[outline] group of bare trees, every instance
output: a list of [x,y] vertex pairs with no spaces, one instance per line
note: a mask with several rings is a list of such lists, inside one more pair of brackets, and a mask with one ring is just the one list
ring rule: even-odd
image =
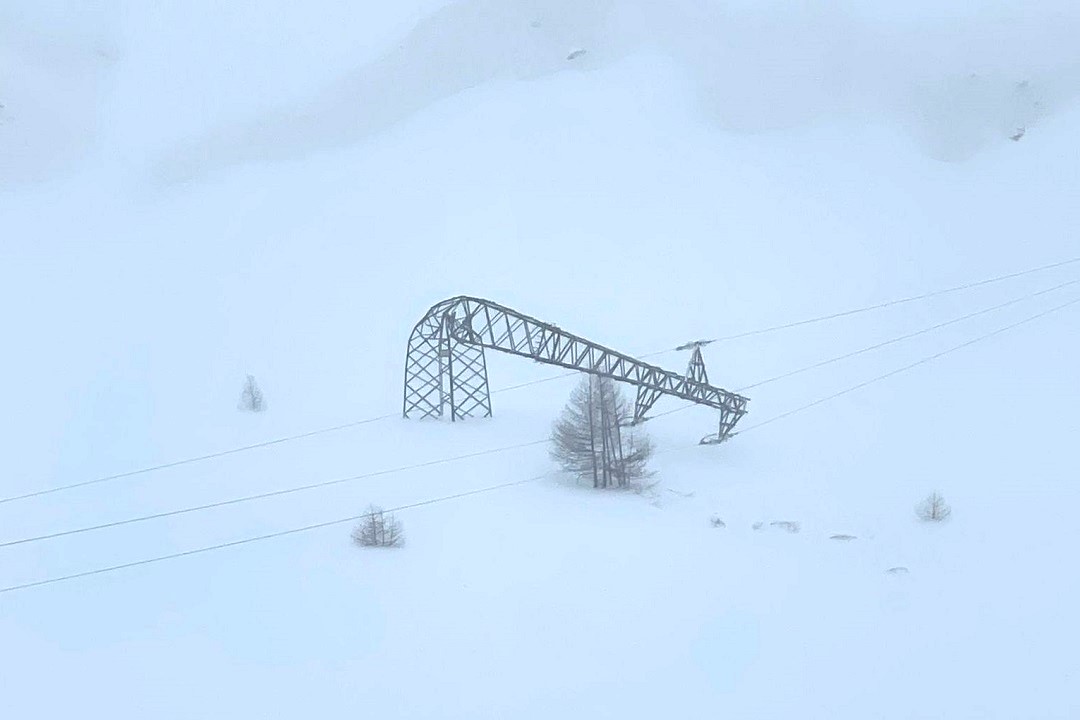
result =
[[631,425],[632,414],[614,382],[609,378],[591,375],[586,377],[572,393],[569,403],[554,426],[552,456],[564,470],[582,479],[590,480],[595,488],[629,488],[650,475],[646,465],[652,453],[652,444],[646,436]]
[[[641,481],[652,474],[647,466],[653,450],[652,442],[632,422],[632,412],[614,381],[605,377],[589,375],[572,392],[569,402],[553,428],[551,456],[563,470],[591,483],[594,488],[641,488]],[[372,505],[353,531],[353,542],[362,547],[398,547],[404,543],[404,533],[400,522],[392,515]],[[922,520],[939,522],[949,518],[951,509],[936,491],[915,509]],[[245,403],[252,410],[250,400],[257,398],[256,405],[261,405],[261,397],[251,377],[243,395]],[[799,532],[799,522],[783,521],[770,524],[793,533]],[[713,526],[719,528],[727,527],[723,520],[715,516],[710,520]],[[849,540],[855,537],[848,535],[833,535],[834,540]],[[753,526],[756,531],[764,524],[759,522]]]
[[[573,391],[569,403],[554,427],[552,455],[563,469],[583,479],[590,479],[594,488],[638,488],[641,480],[651,475],[646,466],[652,451],[651,441],[631,425],[632,414],[614,382],[608,378],[589,376]],[[352,535],[353,542],[360,547],[398,547],[404,544],[404,533],[401,523],[391,514],[372,504],[354,528]]]

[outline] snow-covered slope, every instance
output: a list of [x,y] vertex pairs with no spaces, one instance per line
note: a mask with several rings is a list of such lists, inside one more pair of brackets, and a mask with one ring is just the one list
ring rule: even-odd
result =
[[[379,10],[330,1],[309,3],[88,4],[18,2],[0,18],[0,121],[0,299],[4,312],[1,496],[5,497],[398,411],[406,334],[431,303],[461,292],[488,297],[627,352],[644,353],[1026,269],[1078,254],[1080,149],[1075,9],[1069,4],[998,3],[942,21],[932,4],[790,11],[783,3],[735,3],[702,14],[685,2],[658,16],[649,3],[401,3]],[[658,485],[653,496],[597,494],[557,478],[541,445],[206,511],[0,550],[0,587],[16,585],[347,516],[536,477],[537,481],[401,512],[409,544],[389,553],[355,550],[345,525],[0,596],[0,709],[4,717],[315,717],[343,714],[420,717],[1068,718],[1075,717],[1079,590],[1068,561],[1078,543],[1077,305],[710,448],[695,446],[715,420],[697,408],[653,420]],[[0,506],[0,542],[544,439],[573,378],[496,393],[494,419],[453,425],[386,420],[207,461]],[[1078,278],[1076,264],[874,313],[708,346],[711,379],[733,389]],[[747,427],[1077,297],[1074,285],[861,356],[752,390]],[[489,355],[495,389],[546,377],[552,368]],[[911,508],[933,489],[944,493],[955,514],[942,526],[918,523]],[[267,413],[238,414],[235,400],[249,371],[266,390]],[[656,361],[679,369],[687,358],[671,351]],[[106,47],[102,62],[72,59]],[[794,535],[768,524],[798,521]]]
[[14,182],[42,179],[71,168],[85,152],[97,130],[102,104],[116,60],[115,13],[105,6],[50,0],[30,3],[4,3],[0,8],[0,188]]

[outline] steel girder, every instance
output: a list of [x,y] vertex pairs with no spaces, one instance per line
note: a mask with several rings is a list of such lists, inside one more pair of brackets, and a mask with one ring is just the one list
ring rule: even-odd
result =
[[721,435],[726,436],[745,413],[748,399],[740,395],[709,385],[699,347],[695,349],[688,373],[684,376],[641,361],[562,330],[557,326],[483,299],[459,296],[434,305],[414,328],[410,337],[406,362],[403,413],[405,417],[442,417],[448,412],[452,420],[475,416],[491,416],[491,407],[484,353],[485,348],[529,358],[539,362],[608,377],[638,387],[634,421],[641,421],[660,395],[668,395],[721,410]]

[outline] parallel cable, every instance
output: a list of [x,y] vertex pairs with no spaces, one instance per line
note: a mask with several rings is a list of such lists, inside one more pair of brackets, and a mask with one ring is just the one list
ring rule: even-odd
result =
[[1066,308],[1080,303],[1080,296],[1070,301],[1027,317],[1019,321],[1007,325],[901,367],[844,389],[832,394],[770,418],[740,431],[739,434],[757,429],[859,390],[873,384],[911,370],[950,354],[1001,334]]
[[[305,432],[197,456],[182,459],[78,482],[7,497],[0,498],[0,505],[127,478],[228,456],[253,450],[277,445],[361,426],[397,417],[397,412]],[[492,390],[492,394],[510,391],[578,373],[572,372],[555,377],[550,377]]]
[[184,508],[145,515],[89,526],[8,541],[0,542],[0,548],[4,548],[117,527],[181,515],[323,488],[346,483],[439,465],[447,464],[547,443],[547,439],[501,447],[460,455],[346,477],[334,479],[198,505]]
[[[0,498],[0,505],[127,478],[228,456],[257,449],[264,448],[361,426],[397,417],[397,412],[305,432],[215,452],[154,465],[92,479],[7,497]],[[524,387],[558,378],[546,378],[541,380],[529,382],[493,390],[492,394],[515,390]]]
[[[262,541],[356,521],[368,516],[370,512],[347,517],[194,549],[47,579],[0,588],[0,594],[102,574]],[[902,373],[926,364],[945,356],[1079,303],[1079,297],[1070,301],[1030,316],[886,373],[849,387],[813,402],[775,416],[741,431],[740,434],[755,430]],[[547,476],[542,475],[522,480],[493,486],[391,508],[391,512],[404,510],[537,481]],[[530,444],[537,444],[549,442],[543,439]]]
[[[736,389],[735,392],[740,393],[854,357],[901,342],[983,315],[1080,283],[1080,279],[1075,279],[989,307],[985,308],[899,336],[792,370]],[[685,405],[653,415],[653,419],[684,411],[695,405]]]
[[[777,325],[699,341],[704,344],[734,340],[846,317],[945,295],[1074,264],[1080,263],[1080,256],[1025,270],[967,283],[939,290],[901,298]],[[536,385],[557,380],[577,374],[576,372],[569,372],[529,381],[493,392],[498,392]],[[637,355],[639,359],[654,357],[676,351],[681,348],[669,348]],[[1071,284],[1071,282],[1054,287],[1056,289]]]
[[[250,444],[206,454],[82,481],[0,498],[0,505],[136,476],[228,456],[356,427],[396,417],[396,412],[379,416]],[[707,340],[706,343],[720,342],[758,335],[840,318],[966,290],[1080,262],[1080,256],[1053,263],[931,292],[844,311]],[[492,394],[500,393],[549,382],[578,374],[575,372],[568,372],[493,390]],[[653,357],[674,351],[667,349],[638,355],[642,358]],[[660,417],[674,411],[653,416]]]
[[491,391],[491,395],[503,392],[515,390],[535,385],[550,382],[579,374],[579,371],[572,371],[528,381]]
[[380,416],[278,438],[193,457],[186,458],[115,474],[69,484],[48,488],[19,495],[0,498],[0,504],[8,503],[131,477],[223,457],[256,449],[263,448],[368,424],[394,417],[395,413]]
[[945,295],[991,284],[1073,264],[1080,263],[1080,257],[1074,257],[1069,259],[1041,266],[930,292],[883,302],[876,304],[758,329],[710,339],[705,342],[721,342],[769,333],[846,317]]
[[1080,278],[1069,281],[1052,287],[954,318],[925,328],[837,356],[738,388],[739,393],[784,379],[901,342],[992,312],[1080,283]]
[[[302,533],[361,520],[372,513],[361,514],[308,525],[193,549],[95,569],[87,571],[9,586],[0,588],[1,594],[93,576],[186,557]],[[547,475],[543,475],[532,478],[500,484],[385,509],[384,512],[397,512],[435,504],[538,481]]]

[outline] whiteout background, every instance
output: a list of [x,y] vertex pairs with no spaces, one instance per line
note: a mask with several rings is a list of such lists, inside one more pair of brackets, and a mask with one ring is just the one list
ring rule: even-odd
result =
[[[0,239],[2,495],[12,495],[397,410],[406,333],[430,304],[459,292],[486,296],[627,352],[646,352],[1026,268],[1076,254],[1080,224],[1080,12],[1072,2],[985,2],[942,11],[939,3],[775,3],[401,2],[388,9],[347,2],[89,3],[12,1],[0,8]],[[655,420],[657,499],[596,493],[552,479],[403,513],[409,545],[397,552],[361,552],[348,544],[348,526],[0,597],[0,710],[5,717],[433,717],[1075,718],[1080,592],[1070,561],[1079,543],[1077,309],[1073,308],[719,446],[675,451],[716,428],[710,412],[696,409]],[[0,506],[3,540],[544,438],[574,381],[569,379],[496,395],[494,420],[453,425],[392,420],[196,465]],[[551,472],[543,446],[165,521],[0,550],[0,580],[6,586],[361,512],[370,501],[392,506]],[[713,345],[705,353],[713,382],[732,388],[1076,277],[1075,266],[839,322]],[[748,425],[1075,297],[1066,290],[753,392]],[[551,368],[490,356],[494,388],[547,376]],[[954,518],[939,527],[917,523],[911,507],[935,488],[953,504]],[[259,378],[270,408],[259,416],[235,411],[246,372]],[[800,534],[750,528],[771,520],[799,520]],[[687,358],[671,353],[658,361],[680,369]]]

